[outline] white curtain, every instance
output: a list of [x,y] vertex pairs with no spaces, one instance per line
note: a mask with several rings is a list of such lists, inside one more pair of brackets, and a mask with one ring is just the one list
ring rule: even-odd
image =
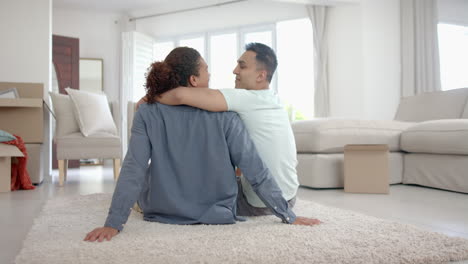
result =
[[122,32],[122,73],[121,77],[122,89],[120,92],[120,120],[121,128],[120,132],[122,147],[122,153],[123,157],[126,155],[131,129],[133,117],[135,111],[134,107],[136,102],[143,96],[145,95],[144,85],[146,81],[144,76],[149,66],[153,60],[153,38],[142,33],[134,31]]
[[312,25],[313,30],[314,52],[314,74],[315,72],[314,80],[315,88],[314,107],[315,117],[325,117],[329,116],[330,109],[329,104],[328,70],[328,54],[327,19],[328,7],[311,5],[306,8],[307,9]]
[[402,96],[409,96],[425,92],[437,91],[441,90],[439,53],[438,45],[437,26],[438,21],[437,12],[437,0],[400,0],[401,12],[401,31],[402,77]]

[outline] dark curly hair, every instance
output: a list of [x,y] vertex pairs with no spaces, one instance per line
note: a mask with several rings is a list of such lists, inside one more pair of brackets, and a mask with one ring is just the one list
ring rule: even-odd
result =
[[246,51],[252,51],[256,53],[256,60],[261,63],[265,67],[267,74],[267,80],[271,83],[272,78],[278,64],[277,59],[275,52],[271,48],[264,44],[260,43],[248,43],[245,47]]
[[146,80],[145,88],[146,92],[146,99],[148,104],[156,103],[155,98],[163,93],[180,86],[188,86],[190,75],[199,76],[199,71],[201,55],[195,49],[188,47],[179,47],[172,50],[167,56],[164,61],[154,62],[148,69],[148,71],[145,76]]

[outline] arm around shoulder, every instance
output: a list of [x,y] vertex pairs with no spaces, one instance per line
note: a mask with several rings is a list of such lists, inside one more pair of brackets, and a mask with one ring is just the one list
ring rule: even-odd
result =
[[226,101],[222,93],[218,90],[207,88],[196,88],[182,87],[176,89],[178,94],[176,96],[181,103],[182,104],[187,105],[214,112],[220,112],[228,110],[228,106]]

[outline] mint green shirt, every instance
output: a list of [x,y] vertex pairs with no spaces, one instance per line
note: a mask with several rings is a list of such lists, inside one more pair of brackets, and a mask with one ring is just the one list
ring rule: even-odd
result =
[[[299,185],[296,170],[297,161],[296,154],[296,147],[293,133],[289,121],[287,113],[281,104],[279,98],[270,90],[220,89],[227,103],[228,110],[237,112],[244,123],[257,149],[260,156],[271,172],[282,192],[285,199],[289,200],[295,197]],[[267,207],[254,192],[250,184],[242,177],[242,184],[246,198],[250,205],[257,207]]]

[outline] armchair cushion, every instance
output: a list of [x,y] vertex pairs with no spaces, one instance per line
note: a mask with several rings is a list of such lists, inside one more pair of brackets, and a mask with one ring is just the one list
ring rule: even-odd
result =
[[67,88],[66,90],[73,102],[74,112],[81,131],[86,137],[96,133],[108,133],[113,135],[117,135],[117,129],[112,116],[107,98],[104,94],[99,94]]
[[75,133],[60,138],[56,138],[57,148],[57,159],[75,159],[98,158],[120,158],[121,149],[120,151],[121,142],[119,137],[108,133],[96,133],[85,138],[81,133]]
[[408,152],[417,153],[446,154],[451,154],[468,155],[468,119],[446,119],[442,120],[433,120],[419,123],[411,127],[402,133],[401,138],[401,149]]
[[401,132],[413,125],[413,123],[396,121],[376,120],[361,120],[339,119],[317,119],[313,120],[298,121],[293,123],[292,126],[295,137],[297,149],[298,153],[342,153],[344,145],[351,144],[388,144],[390,151],[400,151],[399,142]]
[[81,131],[75,117],[73,109],[73,103],[70,99],[68,95],[61,94],[49,92],[52,102],[56,119],[56,132],[55,137],[60,137],[71,134],[76,133]]

